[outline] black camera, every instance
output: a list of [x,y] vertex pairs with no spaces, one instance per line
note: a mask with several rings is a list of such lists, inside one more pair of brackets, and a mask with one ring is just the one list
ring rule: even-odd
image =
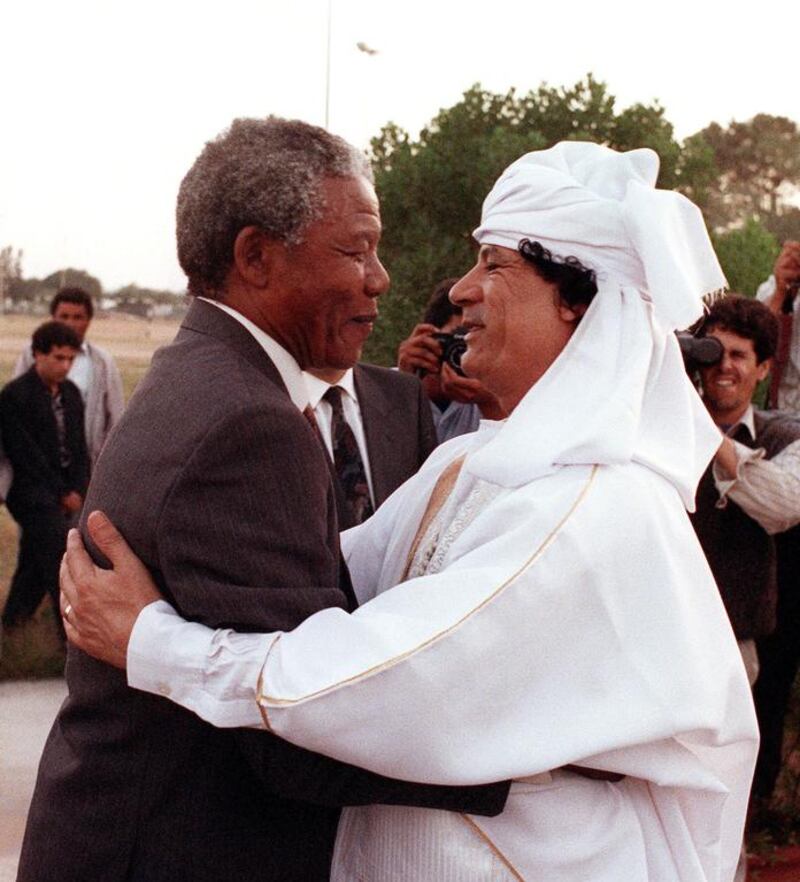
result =
[[442,354],[440,358],[441,363],[449,365],[459,376],[465,376],[461,366],[461,360],[463,355],[467,348],[465,337],[469,329],[465,326],[458,326],[450,333],[442,332],[434,333],[433,336],[440,344],[442,348]]
[[685,369],[690,376],[700,369],[718,364],[721,360],[723,355],[723,347],[719,340],[713,336],[699,337],[689,332],[685,331],[676,333],[684,363]]

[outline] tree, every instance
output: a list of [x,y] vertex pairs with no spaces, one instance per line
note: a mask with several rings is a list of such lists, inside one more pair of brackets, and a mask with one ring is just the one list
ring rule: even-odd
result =
[[732,121],[726,129],[714,122],[693,137],[706,143],[713,153],[719,172],[717,194],[711,193],[704,207],[713,226],[719,228],[752,216],[760,217],[768,226],[772,226],[787,208],[787,197],[800,186],[800,130],[795,122],[785,117],[759,114],[745,122]]
[[712,236],[714,246],[731,290],[751,297],[755,296],[757,288],[771,273],[780,248],[775,236],[770,233],[758,219],[751,217],[743,227]]
[[464,273],[475,258],[471,232],[479,221],[482,202],[497,177],[508,164],[528,151],[549,147],[560,140],[591,140],[622,150],[649,145],[661,156],[660,186],[688,190],[706,188],[715,176],[712,151],[703,143],[684,147],[674,140],[673,129],[657,101],[650,105],[636,104],[618,113],[606,86],[589,75],[573,86],[557,88],[545,84],[525,95],[492,93],[475,84],[455,106],[441,110],[415,140],[393,123],[388,123],[371,143],[371,154],[385,230],[380,252],[393,281],[390,293],[381,302],[381,319],[366,348],[366,358],[383,363],[393,363],[397,345],[417,321],[430,291],[441,278]]
[[54,272],[41,281],[43,286],[56,289],[67,286],[74,286],[83,288],[94,300],[98,300],[102,295],[103,291],[101,281],[84,270],[65,268]]
[[150,318],[157,316],[182,314],[185,310],[186,305],[184,296],[169,290],[149,289],[132,283],[113,292],[109,295],[115,302],[114,309],[118,311]]

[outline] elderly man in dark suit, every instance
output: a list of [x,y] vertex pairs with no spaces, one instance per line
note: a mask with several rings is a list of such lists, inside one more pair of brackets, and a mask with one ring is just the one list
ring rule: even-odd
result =
[[[85,509],[108,511],[178,610],[201,623],[250,631],[288,629],[323,607],[351,608],[355,601],[341,562],[330,468],[316,432],[301,369],[311,367],[350,368],[357,360],[377,314],[376,300],[389,283],[376,251],[381,229],[378,205],[365,157],[342,140],[307,124],[273,119],[239,121],[205,148],[181,184],[177,209],[178,253],[195,300],[173,344],[159,352],[98,461]],[[164,699],[128,689],[124,674],[71,648],[67,664],[68,694],[44,750],[21,857],[19,882],[209,880],[326,880],[340,805],[381,801],[494,813],[502,809],[508,785],[451,789],[404,784],[317,756],[256,732],[216,730]]]

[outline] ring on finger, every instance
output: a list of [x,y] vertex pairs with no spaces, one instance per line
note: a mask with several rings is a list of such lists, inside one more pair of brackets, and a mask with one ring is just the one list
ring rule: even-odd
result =
[[68,601],[65,605],[63,612],[63,616],[65,620],[68,620],[73,607],[71,605]]

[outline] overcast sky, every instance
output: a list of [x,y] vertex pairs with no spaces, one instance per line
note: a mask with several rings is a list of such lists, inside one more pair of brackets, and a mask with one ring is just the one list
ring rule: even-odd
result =
[[[324,124],[328,0],[233,0],[211,3],[200,0],[8,0],[0,6],[0,80],[3,84],[0,131],[0,244],[24,249],[23,274],[40,277],[66,265],[89,270],[110,290],[130,282],[182,291],[184,280],[175,258],[173,215],[178,183],[203,145],[237,116],[285,115]],[[671,2],[659,6],[624,0],[546,4],[508,0],[490,4],[445,0],[333,0],[329,128],[362,147],[390,119],[415,134],[440,108],[450,106],[476,81],[494,91],[535,89],[541,82],[570,86],[590,71],[606,83],[621,107],[658,98],[681,139],[715,120],[723,124],[764,112],[800,119],[800,6],[763,2],[743,7],[727,2]],[[357,41],[379,50],[374,56],[358,51]]]

